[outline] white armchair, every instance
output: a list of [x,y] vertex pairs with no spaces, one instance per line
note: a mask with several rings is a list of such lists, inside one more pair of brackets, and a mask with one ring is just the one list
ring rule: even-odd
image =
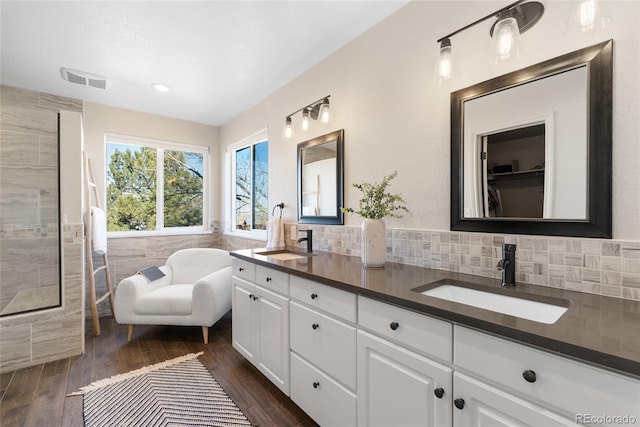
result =
[[232,267],[232,258],[227,251],[218,249],[196,248],[180,250],[171,255],[160,269],[166,276],[150,282],[143,274],[136,274],[120,281],[115,292],[115,315],[117,323],[129,325],[128,340],[132,340],[135,324],[158,325],[201,326],[205,345],[208,341],[208,329],[231,309],[232,287],[231,283]]

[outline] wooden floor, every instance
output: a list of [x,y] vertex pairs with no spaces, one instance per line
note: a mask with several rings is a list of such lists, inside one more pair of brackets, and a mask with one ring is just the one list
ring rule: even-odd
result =
[[238,353],[231,346],[231,314],[229,313],[210,329],[209,345],[202,342],[201,327],[137,326],[133,342],[127,343],[127,326],[118,325],[112,318],[101,319],[102,336],[93,338],[93,330],[87,330],[85,354],[0,375],[0,423],[1,427],[20,426],[53,426],[70,427],[83,425],[82,396],[65,397],[70,393],[94,381],[189,353],[204,351],[199,359],[255,426],[317,426],[308,416]]

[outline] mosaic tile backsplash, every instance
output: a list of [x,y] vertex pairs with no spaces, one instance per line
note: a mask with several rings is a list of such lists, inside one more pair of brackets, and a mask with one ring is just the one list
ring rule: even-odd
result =
[[[536,236],[393,229],[387,229],[386,235],[387,247],[387,261],[489,277],[500,278],[500,273],[495,266],[501,258],[501,244],[506,243],[516,244],[516,281],[527,283],[640,301],[640,242],[632,241]],[[327,251],[346,255],[361,256],[361,231],[359,227],[339,226],[297,225],[297,230],[314,229],[314,250]],[[287,245],[298,247],[290,235],[290,224],[286,224],[285,231]]]

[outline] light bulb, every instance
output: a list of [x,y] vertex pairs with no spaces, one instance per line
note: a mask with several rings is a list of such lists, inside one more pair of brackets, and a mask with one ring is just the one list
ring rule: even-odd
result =
[[586,31],[592,28],[594,24],[596,17],[596,4],[595,0],[583,0],[578,4],[577,17],[577,22],[582,31]]
[[284,130],[284,138],[289,139],[293,137],[294,132],[291,117],[287,117],[286,120]]
[[319,115],[319,119],[321,122],[326,124],[330,121],[330,117],[329,102],[328,98],[325,98],[320,108]]
[[503,19],[501,19],[496,23],[493,34],[496,62],[519,57],[518,44],[520,32],[516,19],[510,16]]
[[439,78],[443,79],[447,79],[451,78],[452,72],[452,52],[450,40],[447,38],[441,42],[440,52],[440,56],[438,64],[438,74]]
[[301,127],[303,131],[307,131],[309,129],[310,121],[309,112],[309,108],[305,108],[302,114],[302,118]]

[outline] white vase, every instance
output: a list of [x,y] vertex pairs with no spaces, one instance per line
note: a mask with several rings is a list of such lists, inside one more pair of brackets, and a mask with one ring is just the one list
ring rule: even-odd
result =
[[380,219],[364,219],[361,226],[362,230],[362,252],[361,256],[363,265],[366,267],[380,267],[384,266],[386,258],[386,230],[384,221]]

